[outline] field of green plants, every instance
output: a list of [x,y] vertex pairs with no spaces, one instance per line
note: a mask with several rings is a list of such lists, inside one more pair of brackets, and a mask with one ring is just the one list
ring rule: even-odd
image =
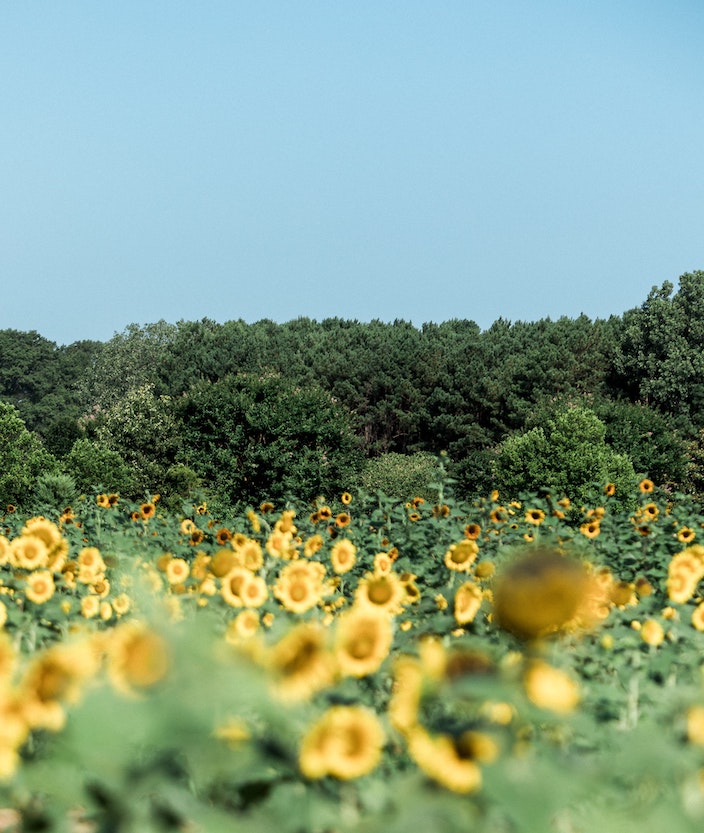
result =
[[156,494],[138,504],[109,493],[82,496],[74,505],[30,517],[9,505],[0,516],[0,797],[0,830],[167,831],[330,833],[418,830],[554,833],[700,831],[704,823],[704,608],[699,583],[704,574],[704,513],[688,496],[663,492],[646,478],[627,496],[605,483],[600,501],[581,507],[559,494],[527,493],[508,503],[496,492],[471,502],[458,502],[439,485],[437,503],[417,498],[400,503],[379,493],[345,492],[302,505],[264,503],[231,517],[200,502],[167,508]]

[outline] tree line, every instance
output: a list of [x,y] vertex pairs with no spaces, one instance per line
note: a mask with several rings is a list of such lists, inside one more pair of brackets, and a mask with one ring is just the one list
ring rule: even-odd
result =
[[414,327],[412,323],[299,318],[285,323],[208,320],[132,324],[107,342],[83,341],[60,347],[35,332],[0,329],[0,503],[25,503],[42,495],[68,498],[74,492],[107,489],[136,497],[157,490],[177,501],[200,491],[234,504],[326,494],[360,485],[371,488],[418,490],[433,479],[439,453],[460,497],[484,494],[498,485],[513,494],[540,484],[577,489],[583,480],[645,476],[667,487],[699,495],[704,489],[704,273],[699,270],[653,288],[641,306],[607,319],[566,318],[511,322],[501,318],[483,331],[471,320],[455,319]]

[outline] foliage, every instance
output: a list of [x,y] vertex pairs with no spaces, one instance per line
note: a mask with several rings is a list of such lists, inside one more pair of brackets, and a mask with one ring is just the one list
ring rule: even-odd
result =
[[432,485],[438,480],[438,461],[434,456],[426,452],[419,452],[409,455],[390,452],[376,456],[367,461],[360,477],[361,487],[372,492],[380,491],[392,497],[405,500],[418,496],[433,502],[438,500],[438,489]]
[[96,441],[85,439],[79,439],[74,444],[70,452],[63,458],[61,465],[66,474],[72,477],[81,492],[92,492],[110,488],[126,494],[132,494],[132,475],[128,465],[119,453]]
[[170,397],[156,396],[152,385],[145,385],[130,390],[103,413],[96,422],[95,434],[97,441],[106,447],[120,454],[130,468],[132,493],[143,494],[156,486],[159,491],[163,488],[167,471],[174,461],[180,448],[180,437]]
[[253,376],[226,376],[217,382],[202,382],[194,385],[176,403],[183,439],[181,459],[209,484],[208,488],[233,502],[259,502],[267,495],[278,500],[296,494],[313,499],[316,495],[334,493],[353,481],[361,464],[361,454],[346,411],[321,389],[314,387],[298,388],[277,375]]
[[[571,514],[544,491],[501,505],[497,495],[456,502],[441,482],[442,504],[406,504],[379,493],[344,493],[322,504],[215,515],[202,503],[172,514],[160,502],[134,503],[101,495],[79,499],[71,510],[46,508],[54,521],[13,513],[2,516],[0,574],[4,588],[0,634],[3,724],[0,733],[0,797],[20,829],[176,830],[377,833],[426,827],[448,831],[543,833],[595,829],[616,833],[626,829],[695,833],[704,821],[704,696],[699,664],[704,638],[704,613],[697,585],[704,577],[699,537],[704,522],[701,507],[680,493],[668,495],[645,480],[628,495],[634,511],[623,512],[614,496]],[[299,611],[290,583],[297,580],[317,594],[311,606]],[[341,570],[334,554],[342,540],[355,545],[355,559]],[[686,597],[674,579],[679,565],[698,576]],[[347,737],[330,718],[344,713],[356,729]],[[565,589],[571,608],[555,607],[555,587]],[[510,615],[524,630],[505,625],[505,598],[514,599]]]
[[0,402],[0,506],[11,504],[23,504],[29,499],[36,480],[40,474],[56,470],[57,462],[43,447],[37,437],[28,431],[15,406]]
[[543,486],[581,502],[592,498],[595,488],[599,489],[609,482],[615,483],[619,494],[627,494],[635,480],[635,472],[628,458],[614,451],[605,441],[606,427],[591,410],[575,406],[560,413],[544,427],[537,426],[526,432],[509,437],[500,446],[494,464],[495,485],[500,491],[515,497],[524,491],[534,491]]
[[680,276],[678,289],[673,296],[674,285],[667,280],[661,287],[653,287],[646,300],[640,307],[629,311],[623,317],[621,343],[616,358],[615,366],[619,374],[619,381],[632,397],[679,417],[684,427],[701,425],[704,417],[704,301],[704,272],[697,271]]

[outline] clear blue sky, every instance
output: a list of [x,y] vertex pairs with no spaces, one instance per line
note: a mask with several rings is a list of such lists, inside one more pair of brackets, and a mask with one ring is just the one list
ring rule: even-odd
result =
[[209,318],[286,321],[298,316],[423,321],[469,318],[485,328],[500,316],[514,320],[619,314],[643,302],[652,286],[704,266],[704,3],[699,0],[388,0],[260,0],[123,0],[119,2],[22,0],[0,4],[0,328],[33,329],[61,345],[85,338],[107,340],[131,322]]

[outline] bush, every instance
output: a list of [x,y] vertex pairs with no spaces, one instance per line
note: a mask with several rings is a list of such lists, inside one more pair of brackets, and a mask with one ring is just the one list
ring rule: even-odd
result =
[[417,496],[434,503],[438,498],[438,490],[430,484],[437,483],[439,476],[439,466],[436,457],[426,452],[418,452],[408,455],[392,452],[388,452],[368,460],[361,475],[360,481],[362,488],[369,492],[380,491],[390,497],[405,501]]
[[616,494],[628,494],[632,489],[635,478],[634,466],[625,455],[616,453],[605,441],[605,425],[590,409],[575,406],[560,413],[544,427],[538,426],[524,433],[509,437],[500,445],[494,464],[495,487],[509,496],[516,497],[522,492],[537,491],[543,487],[549,488],[560,496],[565,495],[578,502],[585,502],[593,497],[596,489],[612,481],[616,486]]
[[86,439],[76,440],[68,455],[61,461],[64,472],[72,477],[81,492],[93,492],[108,491],[129,494],[132,490],[132,480],[129,467],[118,453],[97,442]]
[[57,461],[43,446],[40,440],[28,431],[16,408],[9,404],[0,401],[0,506],[26,503],[30,497],[36,481],[41,474],[55,472],[58,468]]

